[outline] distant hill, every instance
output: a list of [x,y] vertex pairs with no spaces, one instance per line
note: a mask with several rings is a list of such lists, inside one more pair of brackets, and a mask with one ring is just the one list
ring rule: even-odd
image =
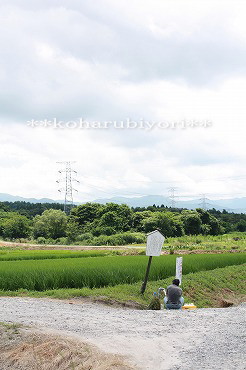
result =
[[61,200],[54,200],[47,198],[35,199],[37,198],[26,198],[18,196],[14,196],[9,194],[4,193],[0,193],[0,201],[2,202],[6,201],[10,202],[23,201],[33,203],[63,203],[63,201]]
[[163,204],[169,206],[170,206],[170,203],[169,198],[163,196],[153,195],[147,195],[149,196],[135,197],[130,198],[124,197],[114,197],[106,199],[107,198],[98,199],[93,202],[104,204],[111,202],[118,204],[126,204],[130,206],[131,207],[145,207],[152,206],[153,204],[157,205],[161,205]]
[[[93,201],[97,203],[104,204],[111,202],[119,204],[126,204],[131,207],[146,207],[154,205],[159,206],[163,205],[170,207],[170,198],[159,195],[148,195],[140,197],[117,197],[97,199]],[[246,213],[246,196],[241,198],[222,199],[212,200],[207,200],[207,208],[209,209],[214,208],[221,211],[224,209],[231,212],[238,213]],[[35,199],[37,198],[26,198],[3,193],[0,193],[0,201],[10,201],[8,202],[23,201],[33,203],[63,203],[63,200],[55,200],[47,198]],[[193,209],[201,207],[201,200],[194,199],[192,200],[184,200],[176,202],[176,208],[182,208]],[[80,203],[74,203],[77,204],[84,204],[82,202]]]
[[[126,204],[132,207],[147,207],[153,205],[160,206],[162,205],[170,207],[170,199],[166,197],[159,195],[145,195],[147,196],[129,198],[125,197],[114,197],[106,199],[104,198],[95,200],[96,203],[105,204],[109,202],[113,202],[119,204]],[[241,198],[224,199],[212,200],[207,200],[207,208],[210,209],[214,208],[221,211],[224,209],[236,213],[246,213],[246,196]],[[182,208],[193,209],[201,207],[201,200],[184,200],[176,202],[176,208]]]

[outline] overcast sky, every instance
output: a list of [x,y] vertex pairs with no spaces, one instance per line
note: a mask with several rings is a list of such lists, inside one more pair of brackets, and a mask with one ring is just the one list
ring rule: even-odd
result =
[[60,167],[56,161],[77,161],[73,164],[81,184],[74,184],[78,191],[74,196],[75,201],[85,201],[119,195],[128,196],[154,194],[167,195],[169,186],[177,188],[176,194],[182,196],[198,196],[205,193],[208,199],[246,196],[245,143],[246,110],[245,105],[246,83],[246,42],[245,1],[105,0],[11,0],[1,0],[0,11],[0,130],[0,192],[27,197],[61,199],[56,181]]

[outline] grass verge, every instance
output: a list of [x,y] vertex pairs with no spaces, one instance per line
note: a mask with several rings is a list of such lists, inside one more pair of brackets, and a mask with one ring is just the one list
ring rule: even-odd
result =
[[187,235],[179,237],[169,237],[165,240],[164,249],[183,250],[194,250],[198,249],[203,250],[240,250],[242,251],[246,249],[246,232],[236,232],[220,235],[215,236],[209,235]]

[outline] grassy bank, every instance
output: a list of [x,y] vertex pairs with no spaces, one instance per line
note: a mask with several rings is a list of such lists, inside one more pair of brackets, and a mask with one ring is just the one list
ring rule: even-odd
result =
[[[183,294],[187,303],[193,302],[199,307],[221,307],[224,300],[228,300],[235,304],[246,301],[246,289],[245,285],[246,273],[246,264],[221,268],[208,271],[203,271],[184,275],[182,282]],[[146,291],[144,295],[140,294],[141,281],[134,284],[123,284],[101,288],[97,288],[91,289],[87,288],[77,289],[65,289],[49,290],[41,292],[21,289],[17,291],[0,291],[0,296],[18,296],[41,297],[49,297],[61,299],[68,299],[86,297],[95,300],[104,301],[110,303],[120,302],[125,304],[136,303],[142,308],[146,308],[152,298],[153,292],[158,290],[159,287],[165,287],[171,283],[172,277],[161,280],[148,282]]]
[[179,237],[172,238],[171,236],[167,238],[164,245],[164,249],[169,249],[171,248],[175,250],[184,249],[192,250],[196,249],[211,250],[224,250],[237,249],[246,250],[246,232],[235,232],[221,235],[214,236],[210,235],[187,235]]

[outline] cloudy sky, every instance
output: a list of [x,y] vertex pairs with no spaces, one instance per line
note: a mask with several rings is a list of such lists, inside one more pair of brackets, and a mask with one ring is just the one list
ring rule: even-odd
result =
[[56,181],[58,177],[59,161],[77,161],[73,165],[80,183],[74,185],[78,190],[74,197],[76,201],[85,201],[119,195],[128,196],[154,194],[167,195],[169,187],[176,187],[176,195],[192,197],[204,194],[210,199],[246,196],[245,143],[246,44],[245,1],[123,0],[35,0],[1,0],[0,7],[0,171],[1,175],[0,192],[27,197],[61,199]]

